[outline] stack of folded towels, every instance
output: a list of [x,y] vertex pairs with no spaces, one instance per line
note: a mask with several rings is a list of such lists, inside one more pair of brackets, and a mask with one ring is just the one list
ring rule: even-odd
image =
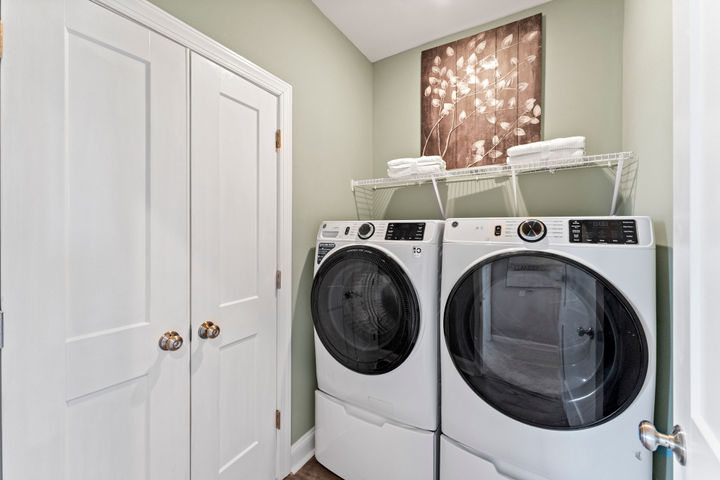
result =
[[418,158],[402,158],[391,160],[387,162],[387,173],[389,177],[394,178],[402,177],[420,174],[441,173],[445,171],[446,165],[441,156],[423,156]]
[[508,159],[506,163],[513,165],[526,164],[550,160],[569,159],[581,157],[585,155],[585,146],[586,138],[582,136],[561,138],[545,141],[531,143],[512,147],[507,150]]

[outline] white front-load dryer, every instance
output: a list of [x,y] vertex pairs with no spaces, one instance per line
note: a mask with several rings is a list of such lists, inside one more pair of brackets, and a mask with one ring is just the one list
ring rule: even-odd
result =
[[526,220],[514,218],[448,219],[443,244],[441,307],[441,390],[442,432],[440,452],[440,480],[479,478],[486,480],[601,480],[614,479],[651,480],[653,455],[642,447],[637,433],[640,422],[653,419],[655,388],[655,249],[651,220],[646,217],[551,217]]
[[439,318],[438,314],[440,253],[444,221],[328,221],[322,223],[317,239],[314,280],[311,295],[311,308],[315,330],[316,369],[317,373],[315,450],[318,461],[346,480],[431,480],[436,477],[437,437],[439,410],[438,362]]

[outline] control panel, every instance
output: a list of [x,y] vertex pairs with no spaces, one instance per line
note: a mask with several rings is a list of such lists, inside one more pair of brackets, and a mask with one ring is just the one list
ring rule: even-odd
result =
[[412,240],[419,241],[423,240],[426,223],[405,223],[395,222],[390,224],[389,222],[385,236],[385,240]]
[[567,216],[563,217],[540,217],[530,218],[510,217],[448,218],[443,240],[445,244],[459,242],[464,243],[503,244],[510,246],[524,246],[524,248],[542,248],[569,245],[582,248],[591,247],[604,248],[608,247],[627,248],[654,246],[654,238],[651,218],[643,216],[598,216],[594,217]]
[[580,220],[572,218],[569,222],[569,241],[572,243],[596,243],[619,244],[638,244],[638,239],[636,219],[620,219],[616,220],[600,219],[586,219]]

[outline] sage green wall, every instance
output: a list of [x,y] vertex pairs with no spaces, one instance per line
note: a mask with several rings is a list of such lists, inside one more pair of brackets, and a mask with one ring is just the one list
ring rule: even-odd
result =
[[661,245],[672,245],[672,215],[673,211],[672,152],[673,91],[672,86],[672,0],[625,0],[623,95],[623,147],[637,152],[642,164],[638,182],[635,210],[653,218],[657,243]]
[[314,425],[314,390],[316,386],[312,325],[309,307],[309,299],[313,268],[312,257],[317,229],[321,220],[355,218],[355,208],[349,188],[351,178],[371,177],[372,171],[372,65],[309,0],[150,0],[158,6],[289,83],[293,86],[293,262],[292,295],[293,301],[292,370],[292,439],[293,443]]
[[[655,423],[665,431],[671,424],[672,200],[672,29],[671,0],[554,0],[549,3],[430,43],[377,62],[374,73],[374,176],[385,176],[386,161],[393,158],[418,155],[420,150],[420,58],[422,50],[538,13],[543,13],[543,47],[544,61],[543,132],[545,138],[579,135],[587,136],[587,151],[592,154],[631,150],[641,159],[636,184],[627,186],[623,193],[635,192],[634,203],[625,200],[619,212],[651,216],[654,222],[657,244],[657,340],[658,370]],[[528,176],[520,179],[520,215],[599,215],[608,213],[613,178],[598,169]],[[451,216],[501,216],[514,215],[510,182],[493,180],[467,185],[454,184],[439,191]],[[430,187],[411,187],[393,193],[387,203],[386,218],[436,218],[439,214]],[[662,448],[655,456],[654,479],[672,478],[671,459]]]

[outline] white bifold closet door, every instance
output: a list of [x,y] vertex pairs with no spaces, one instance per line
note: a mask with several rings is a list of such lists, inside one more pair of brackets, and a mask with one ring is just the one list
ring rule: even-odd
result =
[[14,0],[7,18],[40,22],[44,31],[29,25],[27,36],[11,47],[3,60],[4,106],[12,127],[5,129],[2,165],[2,285],[6,324],[5,347],[2,351],[2,444],[3,478],[10,480],[172,480],[189,478],[189,390],[190,350],[186,345],[176,351],[162,351],[157,344],[162,333],[175,330],[186,338],[189,324],[189,175],[187,97],[187,53],[183,47],[89,1],[45,2]]
[[277,204],[277,157],[274,140],[277,123],[277,97],[196,54],[191,55],[192,162],[192,330],[195,337],[204,322],[211,322],[221,328],[217,338],[194,338],[192,348],[192,477],[199,480],[232,479],[274,479],[276,440],[275,418],[276,400],[276,292],[275,285]]

